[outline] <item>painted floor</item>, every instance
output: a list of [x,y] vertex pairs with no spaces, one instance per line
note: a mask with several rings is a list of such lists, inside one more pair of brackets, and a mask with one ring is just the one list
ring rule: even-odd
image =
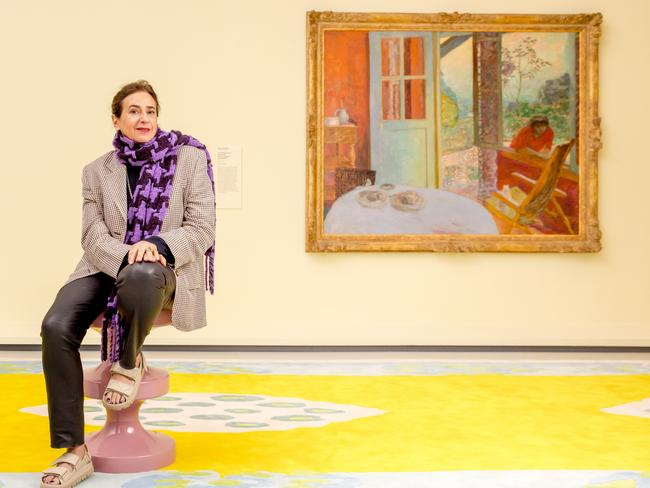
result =
[[[650,361],[527,361],[523,360],[315,361],[260,362],[250,361],[148,361],[171,372],[171,390],[166,396],[145,402],[140,412],[144,427],[166,433],[176,440],[177,461],[163,470],[125,475],[95,474],[80,487],[279,487],[302,488],[339,487],[391,487],[636,488],[650,487]],[[0,487],[38,487],[39,473],[59,452],[49,448],[45,389],[39,361],[1,361],[0,366],[2,445],[7,446],[0,457]],[[105,417],[100,402],[86,399],[86,431],[99,430]]]

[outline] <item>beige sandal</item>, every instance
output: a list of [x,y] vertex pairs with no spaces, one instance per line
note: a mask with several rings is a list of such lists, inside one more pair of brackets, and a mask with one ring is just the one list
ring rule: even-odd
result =
[[[64,453],[53,462],[51,467],[44,471],[41,480],[40,488],[46,488],[58,487],[61,488],[70,488],[75,486],[90,476],[94,471],[91,457],[87,448],[84,454],[81,458],[77,455],[69,452]],[[57,476],[61,484],[53,483],[45,483],[42,479],[48,476]],[[60,463],[69,463],[73,467],[61,466],[55,466]]]
[[[110,372],[120,374],[133,380],[133,382],[127,383],[122,382],[115,379],[110,379],[106,387],[102,400],[103,405],[108,409],[116,411],[126,409],[133,403],[143,376],[148,369],[143,355],[141,355],[141,365],[132,369],[126,369],[120,366],[119,361],[115,362],[111,367]],[[126,397],[124,402],[114,404],[106,402],[106,392],[116,392]]]

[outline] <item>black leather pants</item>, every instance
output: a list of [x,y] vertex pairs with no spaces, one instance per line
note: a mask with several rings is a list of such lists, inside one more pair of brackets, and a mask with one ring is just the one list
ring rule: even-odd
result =
[[163,267],[158,263],[140,262],[125,266],[118,275],[116,280],[102,272],[75,280],[63,286],[59,291],[53,304],[43,319],[41,330],[42,344],[42,358],[48,401],[51,447],[56,448],[74,447],[84,443],[83,374],[79,351],[80,344],[93,321],[104,309],[114,283],[116,284],[120,315],[124,316],[127,332],[119,363],[125,368],[135,368],[135,360],[145,339],[152,327],[154,320],[163,308],[171,309],[176,285],[175,275],[169,267]]

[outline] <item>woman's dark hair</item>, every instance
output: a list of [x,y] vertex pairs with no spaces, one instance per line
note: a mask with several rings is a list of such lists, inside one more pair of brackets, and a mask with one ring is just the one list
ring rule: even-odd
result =
[[545,125],[549,126],[550,125],[548,117],[547,117],[543,115],[534,115],[529,121],[529,126],[532,127],[535,125]]
[[145,80],[137,80],[137,81],[126,84],[117,92],[113,98],[111,109],[112,110],[112,114],[119,118],[121,116],[122,108],[121,104],[124,99],[130,95],[137,92],[143,91],[152,96],[156,103],[156,113],[158,114],[160,110],[158,99],[153,87]]

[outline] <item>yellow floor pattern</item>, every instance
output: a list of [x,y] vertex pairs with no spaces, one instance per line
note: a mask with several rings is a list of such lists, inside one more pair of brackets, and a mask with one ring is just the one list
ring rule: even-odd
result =
[[[262,394],[357,405],[386,410],[386,414],[314,428],[300,428],[288,431],[229,433],[170,433],[177,443],[177,462],[166,469],[189,470],[211,469],[225,475],[258,471],[283,472],[332,472],[474,470],[650,470],[650,419],[603,413],[601,409],[650,397],[650,377],[646,375],[566,376],[453,375],[445,376],[308,376],[286,375],[206,375],[173,373],[171,391],[246,394]],[[49,446],[48,422],[46,418],[19,412],[21,407],[46,403],[44,383],[41,374],[0,374],[2,428],[0,438],[6,454],[0,457],[0,471],[39,471],[55,453]]]

